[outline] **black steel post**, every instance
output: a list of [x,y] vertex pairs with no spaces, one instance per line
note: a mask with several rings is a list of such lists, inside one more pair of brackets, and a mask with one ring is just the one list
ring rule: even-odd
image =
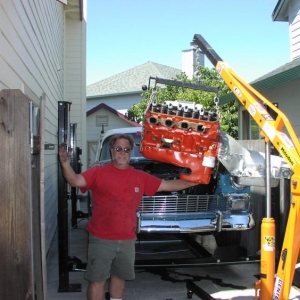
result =
[[[70,124],[70,145],[73,150],[70,162],[72,167],[76,174],[77,172],[78,174],[78,165],[77,150],[78,150],[76,146],[76,124]],[[77,227],[77,190],[75,187],[71,187],[71,205],[72,215],[71,220],[72,228],[73,228]]]
[[[68,192],[68,186],[63,176],[61,169],[60,163],[58,161],[58,213],[57,217],[58,227],[58,248],[59,270],[59,283],[58,292],[72,292],[81,291],[81,284],[69,284],[69,254],[68,247],[69,239],[68,212],[68,201],[69,197]],[[58,104],[58,145],[64,143],[69,147],[69,114],[71,102],[67,102],[59,101]]]
[[186,287],[188,291],[187,294],[188,299],[191,299],[194,292],[200,299],[205,300],[217,300],[211,296],[204,290],[193,282],[191,281],[187,281],[186,283]]
[[[70,147],[73,149],[70,161],[72,167],[75,173],[77,174],[81,173],[81,161],[80,157],[81,153],[82,153],[81,148],[77,147],[76,138],[76,134],[77,124],[70,124]],[[71,220],[72,228],[77,228],[77,222],[78,218],[81,218],[88,217],[88,214],[85,214],[77,209],[77,202],[80,197],[80,195],[78,198],[77,192],[78,192],[77,188],[73,187],[71,187],[71,212],[72,210]]]

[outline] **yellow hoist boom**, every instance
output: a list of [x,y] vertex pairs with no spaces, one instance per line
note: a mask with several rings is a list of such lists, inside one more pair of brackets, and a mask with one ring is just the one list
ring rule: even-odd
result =
[[[300,144],[292,126],[285,114],[257,91],[249,84],[243,80],[233,71],[228,64],[221,59],[201,35],[195,34],[191,45],[199,47],[211,62],[218,73],[259,126],[261,130],[261,134],[267,144],[272,143],[273,145],[289,165],[293,173],[291,177],[291,194],[290,209],[283,243],[276,275],[275,272],[275,222],[269,215],[262,220],[261,233],[261,264],[260,266],[261,278],[255,285],[255,289],[260,292],[256,299],[269,300],[281,299],[288,300],[289,296],[299,252],[300,242],[300,157],[299,153],[300,149]],[[275,119],[271,116],[266,108],[269,108],[277,114]]]

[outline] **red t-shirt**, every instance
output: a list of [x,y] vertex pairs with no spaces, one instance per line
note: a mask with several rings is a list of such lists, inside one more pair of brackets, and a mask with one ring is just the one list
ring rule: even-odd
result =
[[162,180],[154,176],[133,168],[132,166],[125,170],[116,168],[112,163],[106,165],[93,167],[82,173],[88,186],[80,189],[83,193],[90,189],[93,197],[93,204],[92,216],[86,229],[94,236],[106,239],[115,240],[123,240],[135,238],[136,220],[136,212],[143,195],[151,196],[155,194],[160,185]]

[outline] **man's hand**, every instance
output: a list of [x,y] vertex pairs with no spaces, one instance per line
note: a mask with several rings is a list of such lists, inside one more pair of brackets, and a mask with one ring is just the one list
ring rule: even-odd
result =
[[69,162],[71,157],[72,149],[66,150],[66,145],[67,144],[63,143],[59,145],[58,153],[61,164],[61,166],[62,172],[66,181],[72,186],[81,188],[86,186],[86,182],[84,178],[81,174],[76,174],[71,166]]
[[63,143],[59,145],[59,152],[58,150],[59,158],[61,163],[69,162],[71,156],[72,150],[72,148],[69,148],[67,152],[66,148],[66,144],[64,143]]

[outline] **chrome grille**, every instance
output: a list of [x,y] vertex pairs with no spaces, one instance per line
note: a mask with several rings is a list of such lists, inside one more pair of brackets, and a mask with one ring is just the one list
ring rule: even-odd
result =
[[195,213],[211,213],[219,210],[223,212],[227,211],[228,207],[227,199],[226,198],[214,195],[164,195],[162,196],[144,196],[140,204],[139,209],[140,213],[145,214],[149,214],[166,215],[175,213],[179,214],[188,213],[186,214]]

